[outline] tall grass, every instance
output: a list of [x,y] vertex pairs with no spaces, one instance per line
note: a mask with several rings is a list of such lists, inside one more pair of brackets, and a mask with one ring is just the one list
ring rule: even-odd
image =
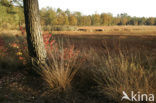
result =
[[47,64],[44,64],[39,67],[41,67],[41,71],[39,71],[39,72],[44,80],[48,83],[49,87],[52,89],[58,90],[65,91],[71,88],[71,83],[75,75],[79,69],[81,64],[78,59],[79,55],[79,51],[77,50],[75,50],[74,45],[71,45],[65,48],[62,41],[57,42],[59,43],[54,43],[53,47],[48,49],[47,48],[48,56],[48,60]]
[[[150,63],[151,61],[147,58],[148,56],[143,53],[135,48],[125,49],[121,47],[119,43],[114,41],[115,42],[111,45],[112,44],[103,44],[106,45],[106,46],[97,50],[96,48],[84,49],[80,52],[79,51],[75,49],[73,45],[69,45],[65,47],[63,42],[59,42],[55,43],[51,46],[54,46],[46,51],[48,51],[48,63],[44,65],[41,65],[41,68],[39,72],[44,80],[46,81],[49,86],[52,90],[67,91],[73,86],[79,91],[85,91],[85,92],[98,95],[98,96],[102,94],[105,98],[113,102],[117,102],[120,103],[123,95],[123,91],[125,91],[129,96],[131,92],[131,91],[150,94],[152,93],[155,94],[156,92],[156,72]],[[82,61],[82,59],[83,58],[86,60]],[[88,90],[94,90],[92,91],[86,91]],[[112,45],[115,45],[115,47],[113,46]],[[147,62],[147,64],[144,63]],[[83,61],[83,66],[82,64]]]
[[96,68],[98,69],[93,70],[94,75],[94,79],[97,84],[97,88],[100,92],[101,93],[110,100],[114,101],[115,102],[121,102],[121,99],[123,95],[122,92],[125,91],[129,96],[131,92],[131,91],[143,93],[151,94],[151,93],[155,94],[156,92],[156,86],[155,88],[156,82],[156,74],[155,70],[149,69],[151,68],[145,69],[144,66],[139,62],[139,58],[140,58],[137,54],[130,56],[130,54],[128,55],[124,54],[126,53],[121,51],[120,49],[118,53],[110,53],[110,51],[108,51],[107,55],[103,55],[103,57],[98,59],[100,59],[100,66]]
[[[66,102],[71,103],[107,103],[108,98],[111,102],[108,103],[120,103],[121,101],[121,97],[123,96],[122,91],[125,91],[129,96],[131,91],[143,93],[156,93],[156,83],[155,58],[155,54],[153,49],[155,46],[153,42],[155,39],[143,41],[144,39],[139,40],[134,38],[126,39],[122,42],[118,42],[113,38],[108,39],[106,42],[102,42],[103,38],[101,39],[96,39],[86,37],[70,38],[66,41],[64,41],[53,39],[51,35],[47,35],[45,42],[48,54],[47,64],[41,64],[39,69],[37,66],[37,71],[48,85],[51,90],[57,90],[50,93],[53,94],[48,98],[47,91],[49,95],[49,91],[46,84],[42,89],[36,96],[47,97],[50,101],[55,101],[54,103]],[[29,59],[28,53],[24,46],[26,46],[23,40],[25,38],[17,37],[7,36],[2,39],[6,42],[0,47],[7,47],[7,51],[0,52],[0,72],[3,74],[2,70],[8,73],[13,69],[19,69],[25,72],[25,68],[30,68],[26,65],[23,65],[28,63]],[[71,89],[71,91],[69,92],[62,93],[62,91],[67,91]],[[33,81],[28,80],[28,82],[33,84]],[[22,78],[22,82],[26,82]],[[141,47],[146,45],[146,48]],[[23,59],[18,58],[23,56]],[[54,36],[59,38],[61,36]],[[26,63],[22,62],[26,60]],[[40,85],[40,81],[39,83],[36,85]],[[61,101],[57,101],[58,98]],[[75,46],[71,44],[72,42]],[[32,95],[30,92],[28,94]],[[44,94],[39,94],[42,92]],[[152,57],[148,56],[152,55]],[[10,70],[7,69],[10,68]]]

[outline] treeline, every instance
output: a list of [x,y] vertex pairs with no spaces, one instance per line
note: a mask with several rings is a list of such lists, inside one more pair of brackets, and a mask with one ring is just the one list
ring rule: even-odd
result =
[[64,11],[59,8],[56,10],[55,10],[51,8],[43,8],[40,10],[42,25],[65,25],[82,26],[99,26],[120,25],[156,25],[156,18],[152,17],[147,18],[143,17],[132,17],[125,13],[117,15],[116,17],[113,17],[111,13],[106,13],[98,14],[96,13],[92,15],[82,15],[81,12],[75,12],[73,13],[68,10]]
[[[154,17],[144,18],[146,17],[132,17],[125,13],[119,15],[115,17],[113,17],[111,13],[107,13],[97,14],[97,13],[90,15],[82,15],[81,12],[72,12],[68,10],[68,9],[64,11],[59,8],[57,10],[47,7],[48,8],[43,8],[40,10],[41,20],[41,24],[44,26],[52,26],[57,25],[61,26],[62,25],[81,26],[102,26],[121,25],[156,25],[156,18]],[[13,0],[0,0],[0,28],[14,28],[24,24],[24,17],[22,4],[22,0],[16,0],[21,2],[9,2]]]

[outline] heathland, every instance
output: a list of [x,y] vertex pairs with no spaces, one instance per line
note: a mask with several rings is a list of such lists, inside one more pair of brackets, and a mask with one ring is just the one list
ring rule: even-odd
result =
[[[0,103],[7,103],[9,102],[14,103],[84,103],[113,103],[120,102],[123,95],[121,91],[125,91],[130,96],[131,91],[150,94],[152,93],[155,94],[156,92],[156,27],[154,26],[98,26],[90,27],[69,27],[75,29],[75,31],[63,30],[65,31],[44,31],[43,33],[46,49],[48,53],[49,65],[43,65],[41,69],[37,67],[33,70],[30,70],[29,60],[29,56],[27,50],[26,36],[24,29],[20,28],[20,30],[5,30],[1,31],[0,36]],[[128,102],[127,100],[122,102]]]
[[[156,17],[132,17],[125,13],[114,16],[110,13],[104,13],[100,14],[96,13],[91,15],[82,15],[81,12],[72,12],[69,10],[64,11],[59,8],[56,10],[49,7],[38,10],[38,0],[24,0],[24,8],[23,5],[23,0],[0,0],[0,103],[122,103],[126,103],[130,102],[126,100],[120,101],[125,92],[130,97],[132,92],[138,94],[136,99],[143,98],[142,102],[146,103],[150,94],[156,94],[156,21]],[[41,60],[35,60],[41,56],[45,63],[39,63]],[[40,22],[41,20],[42,31],[40,31]],[[27,28],[27,35],[25,28],[25,23]],[[141,96],[141,94],[148,94],[146,95]],[[29,52],[27,51],[29,46]],[[24,12],[25,14],[25,20],[24,17]],[[44,48],[45,45],[45,49],[39,49]],[[45,55],[47,51],[47,56]]]

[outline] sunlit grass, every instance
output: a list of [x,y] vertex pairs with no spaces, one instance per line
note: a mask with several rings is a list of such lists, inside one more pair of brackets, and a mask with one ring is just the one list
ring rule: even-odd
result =
[[[36,85],[42,85],[39,83],[43,82],[42,91],[37,89],[37,91],[41,91],[36,96],[46,97],[50,99],[53,97],[59,98],[63,101],[69,101],[77,103],[80,101],[88,101],[90,103],[98,103],[107,101],[116,102],[121,102],[122,90],[129,94],[132,90],[136,92],[147,93],[156,93],[156,81],[155,62],[154,41],[154,37],[146,38],[142,38],[132,37],[126,36],[126,38],[120,40],[115,36],[88,36],[74,36],[72,37],[55,35],[49,34],[45,35],[44,34],[45,46],[48,53],[47,64],[43,64],[36,68],[35,69],[40,76],[36,77],[36,75],[30,74],[24,77],[30,78],[30,75],[39,79],[40,82]],[[28,50],[23,48],[27,45],[25,45],[26,38],[21,36],[13,36],[5,35],[0,37],[5,41],[2,49],[7,50],[0,53],[4,54],[0,56],[0,72],[3,71],[6,73],[12,72],[13,68],[15,71],[20,70],[26,74],[30,73],[26,71],[31,67],[26,65],[29,61]],[[35,91],[30,87],[26,85],[34,85],[32,80],[28,79],[28,81],[24,80],[20,80],[21,83],[17,83],[20,87],[24,81],[24,87],[28,87]],[[54,95],[51,97],[47,97],[49,93]],[[80,100],[83,98],[89,98],[87,99]],[[65,39],[60,39],[61,36]],[[20,88],[16,87],[17,91]],[[106,38],[103,40],[104,37],[108,37]],[[24,64],[23,60],[26,61]],[[12,86],[8,88],[13,88]],[[32,95],[30,92],[28,94]],[[62,99],[62,97],[66,97]],[[13,84],[15,83],[11,82]]]
[[[156,72],[154,69],[150,68],[151,66],[149,65],[145,67],[141,62],[145,61],[143,60],[140,61],[140,55],[138,53],[141,52],[136,50],[137,53],[128,53],[128,55],[126,55],[126,53],[119,49],[118,53],[114,53],[116,52],[110,53],[112,52],[108,50],[107,53],[108,51],[107,55],[105,54],[101,56],[103,57],[99,57],[100,61],[99,66],[94,70],[93,71],[94,79],[97,84],[97,88],[101,94],[102,94],[108,98],[110,100],[116,101],[117,102],[121,102],[121,99],[123,95],[122,92],[125,91],[130,95],[131,91],[149,94],[151,93],[155,94],[156,92],[156,86],[155,88],[156,82]],[[145,56],[144,60],[145,59],[149,62],[147,58]]]

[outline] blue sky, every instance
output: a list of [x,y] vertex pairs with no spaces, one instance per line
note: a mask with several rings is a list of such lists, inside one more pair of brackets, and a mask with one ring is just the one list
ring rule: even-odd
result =
[[78,11],[82,12],[82,14],[86,15],[95,13],[101,13],[103,12],[108,13],[108,12],[113,14],[115,16],[120,13],[127,13],[131,16],[143,17],[156,17],[156,0],[39,0],[39,4],[40,8],[47,7],[47,6],[51,7],[55,9],[60,8],[63,10],[69,9],[70,11],[75,12],[73,11]]

